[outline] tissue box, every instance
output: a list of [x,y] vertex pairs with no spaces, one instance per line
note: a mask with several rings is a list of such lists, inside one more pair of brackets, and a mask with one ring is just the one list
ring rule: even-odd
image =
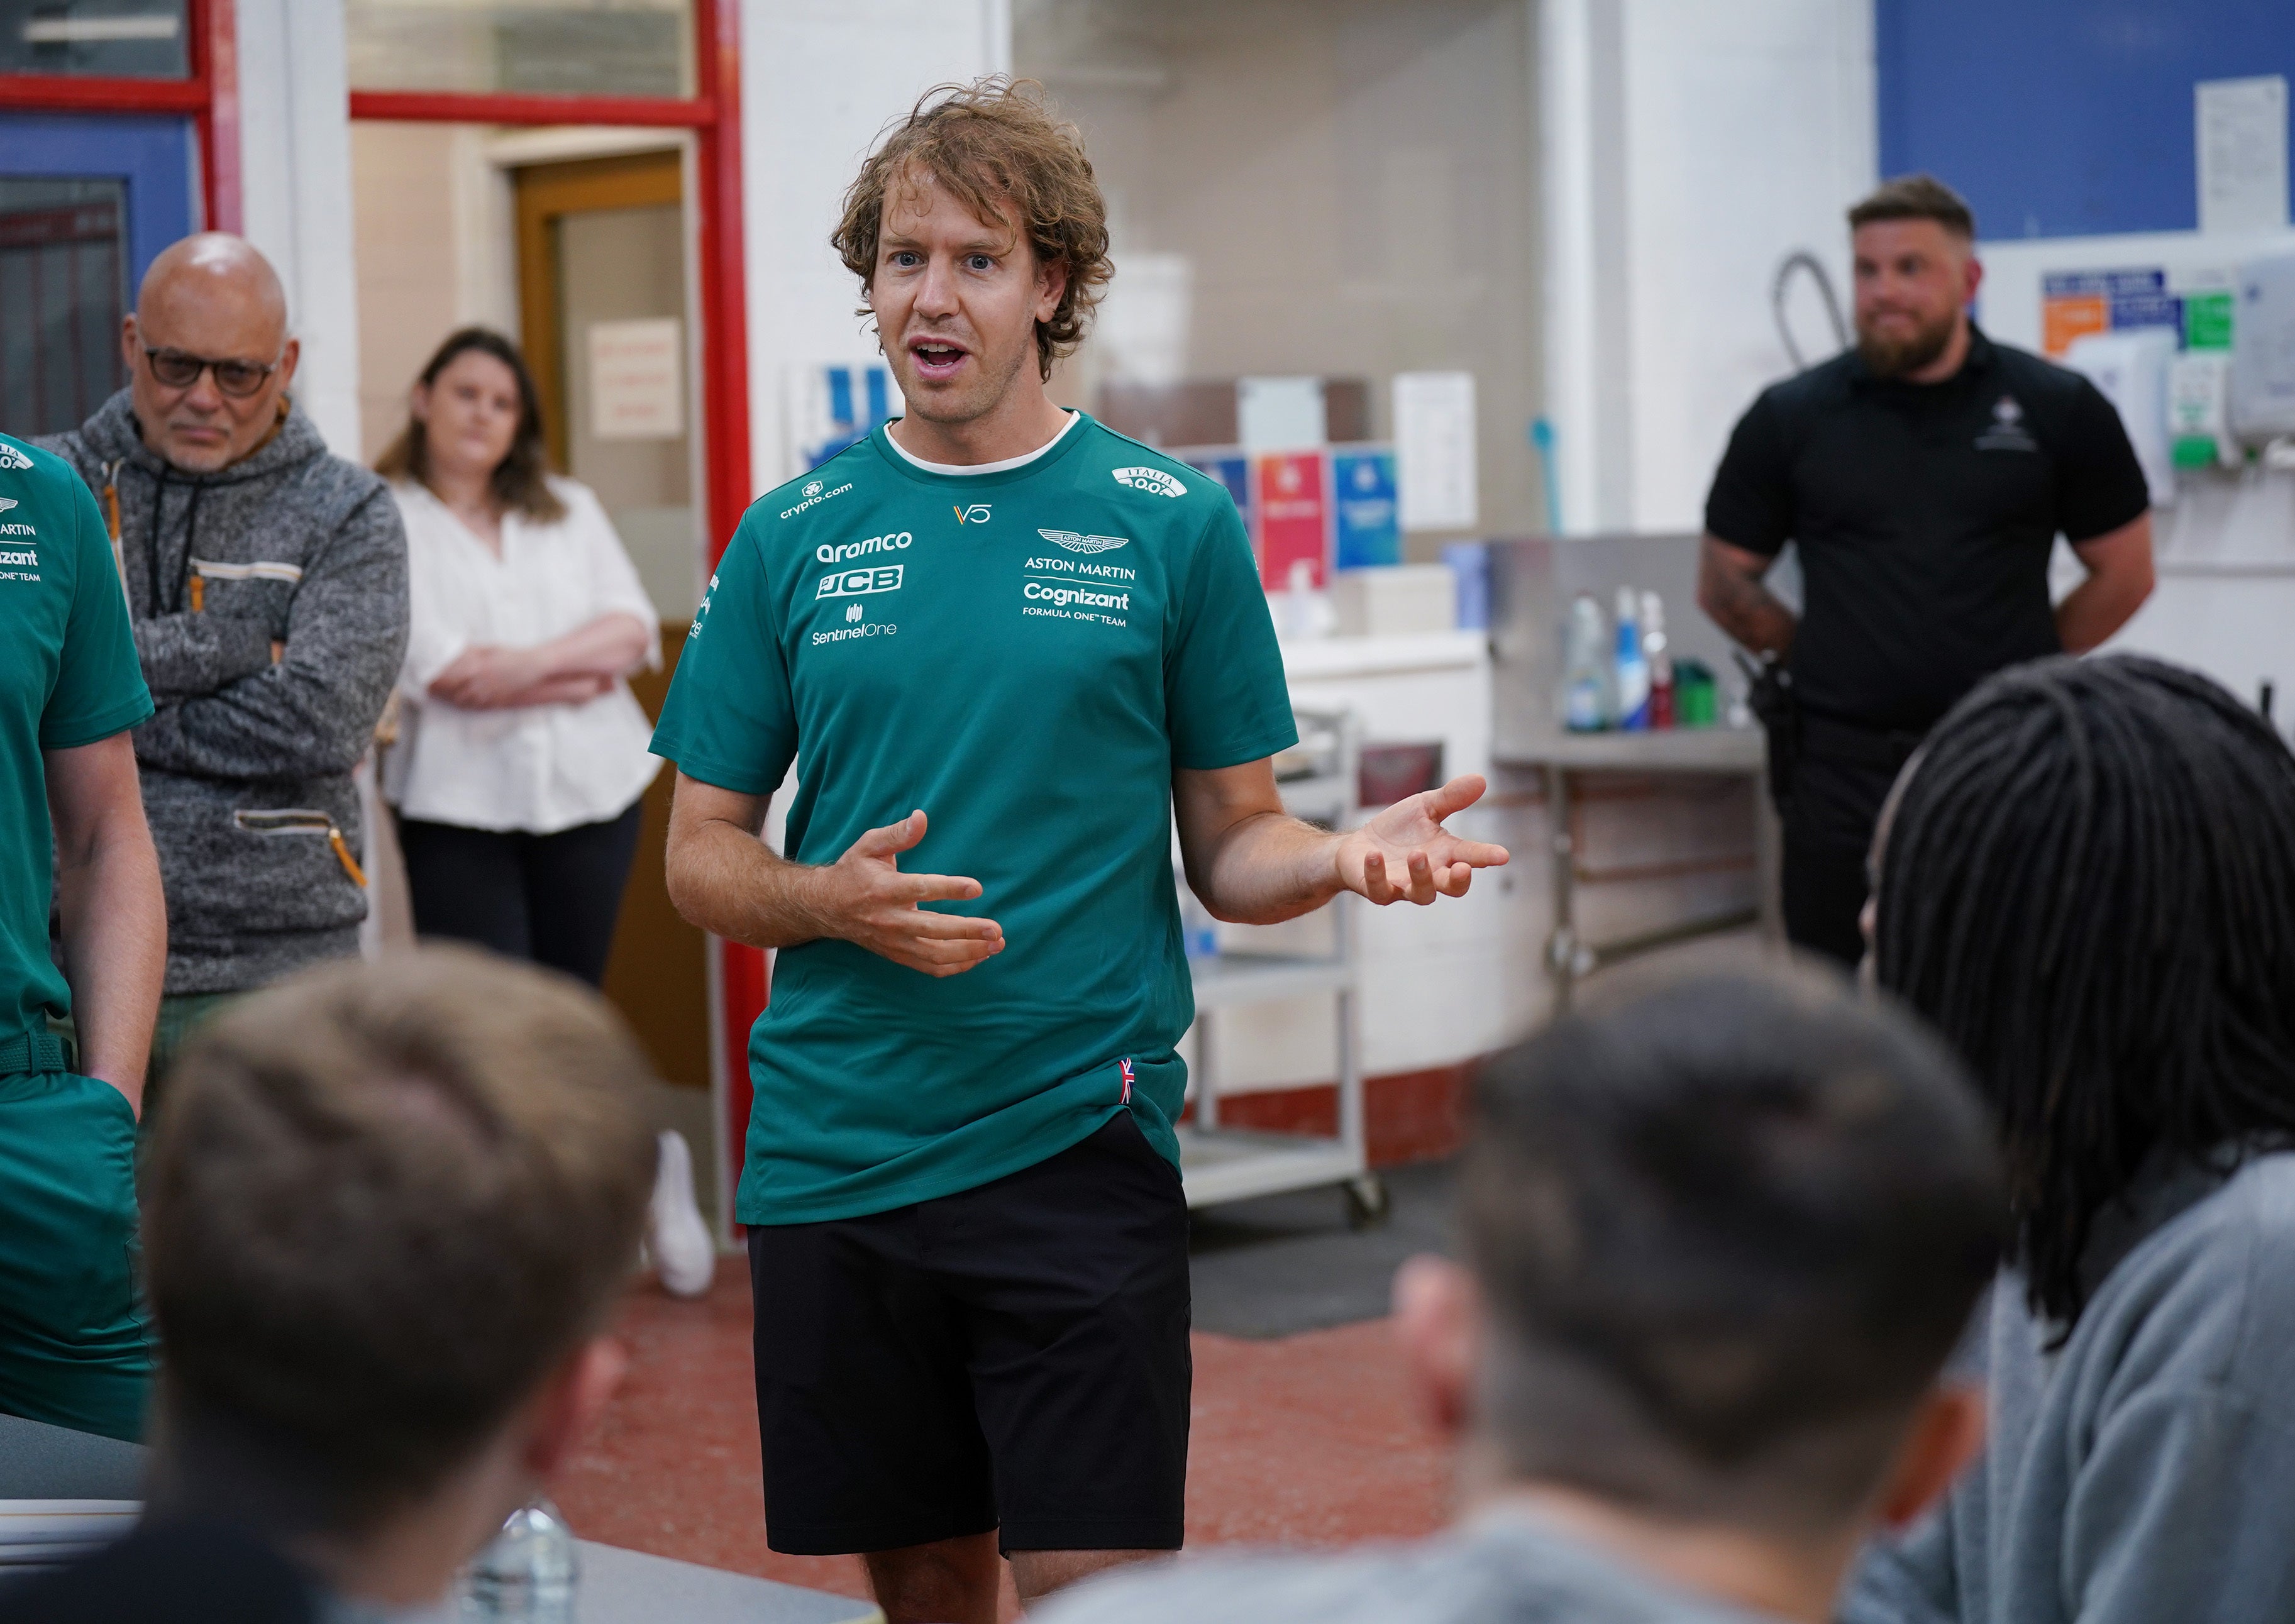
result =
[[1449,631],[1455,624],[1457,590],[1454,574],[1447,565],[1437,564],[1379,567],[1337,571],[1333,576],[1331,592],[1340,633],[1346,635],[1390,635]]

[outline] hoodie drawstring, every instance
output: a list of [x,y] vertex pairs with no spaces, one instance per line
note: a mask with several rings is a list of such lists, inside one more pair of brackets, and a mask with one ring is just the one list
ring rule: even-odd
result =
[[182,570],[178,575],[177,591],[169,598],[161,597],[159,554],[163,544],[165,506],[173,467],[162,460],[156,477],[152,532],[146,561],[151,612],[153,616],[182,611],[188,595],[190,609],[195,613],[204,610],[204,579],[194,575],[192,561],[195,551],[197,516],[205,479],[198,477],[189,481],[189,495],[185,518]]
[[188,585],[178,589],[177,602],[181,606],[186,589],[189,596],[189,608],[193,613],[202,612],[204,606],[204,577],[194,573],[197,513],[205,482],[202,478],[192,481],[186,517],[182,581]]
[[166,605],[160,594],[158,555],[163,529],[165,504],[168,483],[168,465],[162,460],[156,479],[152,535],[146,559],[149,613],[154,618],[166,612]]

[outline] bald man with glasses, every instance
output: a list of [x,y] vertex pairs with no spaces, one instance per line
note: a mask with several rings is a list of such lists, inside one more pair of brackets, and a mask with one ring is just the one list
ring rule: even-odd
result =
[[354,955],[367,908],[359,796],[353,779],[398,673],[408,626],[405,546],[397,509],[377,475],[332,453],[291,395],[299,355],[280,280],[260,253],[237,236],[206,233],[176,242],[152,262],[120,335],[130,381],[79,428],[44,443],[69,461],[97,497],[127,590],[137,654],[157,711],[134,732],[135,753],[167,894],[169,955],[151,1066],[155,1098],[173,1050],[225,1002],[315,961]]

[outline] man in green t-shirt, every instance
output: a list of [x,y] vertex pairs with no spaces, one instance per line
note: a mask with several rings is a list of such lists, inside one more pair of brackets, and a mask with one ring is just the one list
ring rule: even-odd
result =
[[[87,487],[61,459],[0,435],[0,1412],[120,1438],[139,1436],[151,1364],[136,1286],[135,1120],[166,959],[166,910],[128,730],[152,714],[105,526]],[[77,1025],[78,1057],[50,1029],[69,1015]],[[61,967],[50,950],[51,908],[61,926]]]
[[[667,861],[670,892],[689,920],[779,953],[772,1005],[750,1040],[755,1098],[736,1214],[749,1228],[769,1540],[788,1553],[862,1553],[888,1620],[994,1619],[1000,1542],[1024,1603],[1095,1570],[1180,1544],[1188,1407],[1187,1219],[1173,1131],[1186,1079],[1175,1048],[1194,1014],[1169,855],[1173,814],[1191,886],[1220,918],[1264,923],[1299,915],[1350,889],[1379,902],[1459,894],[1504,849],[1455,838],[1441,824],[1482,793],[1472,776],[1405,802],[1344,836],[1286,817],[1270,759],[1296,738],[1284,674],[1247,539],[1227,494],[1179,462],[1051,404],[1043,387],[1054,360],[1076,347],[1109,270],[1104,206],[1076,134],[1033,98],[993,81],[925,101],[863,166],[833,241],[861,283],[910,413],[751,507],[713,577],[665,709],[654,748],[680,766]],[[757,839],[769,798],[796,760],[786,860]]]

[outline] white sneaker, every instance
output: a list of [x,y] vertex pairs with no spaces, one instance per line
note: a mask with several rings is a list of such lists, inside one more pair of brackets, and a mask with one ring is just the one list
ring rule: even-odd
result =
[[707,1227],[697,1206],[690,1150],[685,1138],[674,1130],[659,1133],[657,1179],[649,1206],[646,1241],[647,1250],[665,1289],[679,1297],[698,1297],[706,1293],[715,1279],[715,1250]]

